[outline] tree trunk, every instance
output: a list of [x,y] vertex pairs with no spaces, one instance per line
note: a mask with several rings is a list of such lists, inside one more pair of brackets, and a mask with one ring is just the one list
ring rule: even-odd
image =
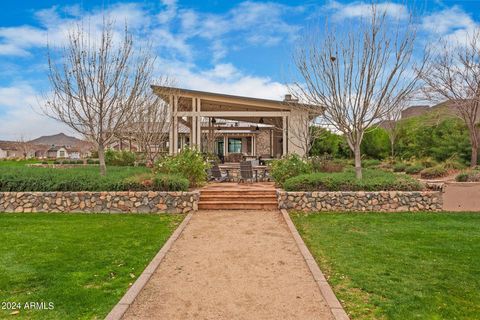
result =
[[361,156],[360,146],[359,144],[355,144],[354,149],[355,171],[355,174],[357,179],[361,180],[362,179],[362,175]]
[[100,175],[105,176],[106,174],[105,154],[105,149],[103,144],[99,144],[98,149],[99,165],[100,171]]
[[478,155],[478,145],[472,143],[471,152],[471,161],[470,165],[472,168],[476,166],[477,165]]
[[393,158],[395,154],[394,145],[394,140],[390,140],[391,148],[391,157]]

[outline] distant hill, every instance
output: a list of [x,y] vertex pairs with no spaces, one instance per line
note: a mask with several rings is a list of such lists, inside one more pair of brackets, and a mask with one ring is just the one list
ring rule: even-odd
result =
[[89,144],[88,142],[71,136],[69,136],[63,133],[59,133],[59,134],[47,136],[42,136],[33,140],[29,141],[32,144],[38,145],[57,146],[66,146],[79,148],[84,147]]

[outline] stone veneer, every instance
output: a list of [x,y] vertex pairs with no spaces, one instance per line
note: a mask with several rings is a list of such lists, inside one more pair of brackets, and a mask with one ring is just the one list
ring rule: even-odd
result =
[[441,192],[423,191],[391,191],[369,192],[289,192],[278,190],[277,195],[280,209],[296,210],[308,212],[311,211],[372,211],[391,212],[414,211],[441,211],[443,204]]
[[144,191],[142,192],[0,192],[0,212],[83,212],[116,213],[156,213],[160,212],[175,213],[184,213],[197,210],[198,206],[199,192],[164,192]]

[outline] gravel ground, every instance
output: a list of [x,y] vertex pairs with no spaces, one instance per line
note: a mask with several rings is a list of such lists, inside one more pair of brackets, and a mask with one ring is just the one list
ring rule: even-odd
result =
[[332,319],[330,312],[280,213],[270,211],[200,211],[195,214],[182,234],[174,244],[157,270],[125,315],[125,319]]

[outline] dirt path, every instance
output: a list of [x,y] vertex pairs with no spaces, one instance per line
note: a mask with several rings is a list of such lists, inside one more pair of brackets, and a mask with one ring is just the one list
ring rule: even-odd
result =
[[443,209],[447,211],[480,211],[480,183],[453,183],[446,185],[445,192],[443,195]]
[[245,211],[200,211],[195,214],[182,234],[169,251],[155,273],[125,315],[125,319],[333,319],[318,288],[279,212]]

